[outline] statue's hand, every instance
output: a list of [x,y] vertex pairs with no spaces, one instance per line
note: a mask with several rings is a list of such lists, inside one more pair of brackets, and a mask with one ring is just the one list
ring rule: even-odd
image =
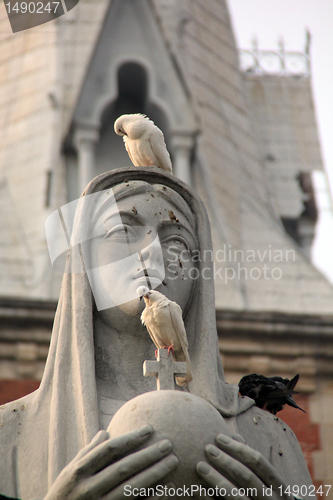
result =
[[177,467],[178,459],[173,454],[169,455],[172,447],[170,440],[163,440],[139,451],[132,452],[149,438],[153,432],[152,426],[145,426],[140,429],[111,440],[107,431],[100,431],[87,446],[80,451],[76,456],[62,471],[43,500],[84,500],[88,499],[119,500],[124,498],[124,486],[127,485],[130,490],[134,488],[147,488],[155,484]]
[[[268,496],[264,493],[267,487],[272,487],[272,495],[268,497],[271,500],[285,500],[291,498],[283,493],[287,486],[277,471],[262,454],[246,445],[221,434],[216,439],[217,446],[211,445],[206,446],[205,451],[210,464],[203,462],[197,463],[197,472],[211,487],[226,490],[226,497],[230,497],[233,500],[246,500],[249,498],[261,500],[267,500]],[[236,493],[239,488],[245,488],[245,496]]]

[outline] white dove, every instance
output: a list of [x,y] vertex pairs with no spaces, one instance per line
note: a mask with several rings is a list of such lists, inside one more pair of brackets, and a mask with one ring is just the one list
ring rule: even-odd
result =
[[182,311],[179,305],[175,302],[170,300],[161,293],[155,290],[149,290],[146,286],[141,286],[136,290],[139,296],[144,298],[146,306],[141,315],[141,322],[145,325],[152,340],[157,348],[168,348],[168,352],[172,351],[176,361],[186,361],[187,373],[185,377],[180,376],[176,377],[176,382],[179,386],[183,386],[192,380],[191,365],[188,350],[188,343],[184,323],[182,317]]
[[124,141],[126,150],[134,166],[157,166],[168,172],[172,173],[172,166],[170,156],[167,150],[162,131],[146,116],[138,113],[139,114],[125,114],[121,116],[115,121],[114,128],[116,134],[122,136]]

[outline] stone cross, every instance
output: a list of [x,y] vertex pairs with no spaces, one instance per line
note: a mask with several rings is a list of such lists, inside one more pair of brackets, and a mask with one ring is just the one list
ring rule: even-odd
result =
[[157,379],[157,390],[174,390],[174,375],[183,375],[187,373],[187,368],[185,362],[177,362],[173,360],[172,354],[169,355],[167,349],[158,349],[157,354],[157,361],[148,360],[144,361],[143,368],[143,372],[144,376],[155,376]]

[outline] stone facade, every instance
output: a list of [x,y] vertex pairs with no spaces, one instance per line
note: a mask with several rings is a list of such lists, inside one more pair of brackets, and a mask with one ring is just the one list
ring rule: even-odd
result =
[[[0,365],[1,397],[4,398],[4,390],[9,397],[5,388],[5,381],[21,380],[26,382],[29,381],[39,382],[43,373],[45,361],[47,356],[56,306],[55,302],[40,301],[17,299],[0,299],[0,316],[1,320],[0,339]],[[10,398],[15,399],[15,389]]]
[[311,172],[315,170],[322,170],[322,161],[312,97],[311,80],[309,74],[301,74],[297,75],[287,74],[282,76],[274,75],[244,73],[244,81],[247,93],[247,99],[258,145],[260,158],[265,164],[272,203],[276,212],[280,217],[288,233],[301,247],[310,258],[317,216],[311,177]]
[[[117,112],[147,112],[164,131],[173,162],[204,200],[211,220],[216,269],[216,303],[220,348],[228,382],[236,384],[243,375],[253,372],[290,376],[300,372],[299,388],[308,412],[306,418],[291,409],[286,418],[296,428],[301,419],[303,427],[297,432],[315,481],[332,485],[332,397],[333,286],[313,267],[306,254],[316,219],[315,203],[304,206],[304,194],[311,198],[311,170],[322,168],[311,93],[311,79],[243,74],[239,69],[238,55],[225,0],[80,0],[78,6],[57,21],[12,35],[4,6],[0,4],[0,101],[1,105],[0,190],[0,361],[0,389],[12,392],[13,399],[35,388],[43,369],[61,277],[50,265],[44,234],[44,220],[54,210],[80,194],[81,145],[89,148],[90,171],[94,175],[106,169],[129,164],[123,145],[112,132],[112,124]],[[129,44],[118,33],[120,23],[127,27]],[[297,231],[292,233],[285,219],[297,221]]]
[[[307,413],[303,413],[288,406],[277,415],[293,429],[300,443],[315,485],[333,485],[332,462],[332,424],[331,411],[333,399],[333,362],[332,336],[333,332],[333,316],[298,315],[288,314],[217,311],[217,322],[220,348],[227,382],[237,384],[241,377],[250,373],[259,373],[270,377],[277,374],[291,379],[297,372],[301,376],[296,388],[301,394],[295,396],[295,400]],[[331,490],[327,498],[332,498]]]

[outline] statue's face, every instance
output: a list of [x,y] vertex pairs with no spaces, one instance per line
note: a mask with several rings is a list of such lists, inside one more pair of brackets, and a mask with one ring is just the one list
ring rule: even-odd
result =
[[135,314],[144,307],[137,294],[138,287],[143,285],[160,291],[170,299],[176,301],[184,310],[191,296],[195,266],[191,259],[191,253],[196,247],[195,237],[188,221],[181,211],[154,189],[149,189],[147,192],[130,196],[119,201],[106,211],[98,223],[104,226],[101,236],[92,240],[90,244],[91,266],[95,271],[89,276],[98,309],[107,317],[109,307],[99,306],[98,296],[101,297],[101,305],[111,299],[113,306],[109,315],[113,315],[115,306],[130,314]]

